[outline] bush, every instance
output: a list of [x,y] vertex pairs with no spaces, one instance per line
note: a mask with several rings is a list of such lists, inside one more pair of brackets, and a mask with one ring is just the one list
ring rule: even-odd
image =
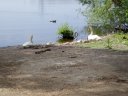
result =
[[73,29],[66,23],[64,24],[58,28],[58,32],[57,32],[60,36],[61,34],[61,39],[68,39],[73,40],[75,38],[74,35]]

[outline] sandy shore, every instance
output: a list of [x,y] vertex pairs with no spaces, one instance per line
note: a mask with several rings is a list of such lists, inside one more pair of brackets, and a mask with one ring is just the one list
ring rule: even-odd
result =
[[26,48],[25,49],[21,47],[14,47],[0,48],[0,96],[128,96],[128,51],[116,51],[105,49],[95,49],[83,48],[72,46],[38,46],[34,47]]

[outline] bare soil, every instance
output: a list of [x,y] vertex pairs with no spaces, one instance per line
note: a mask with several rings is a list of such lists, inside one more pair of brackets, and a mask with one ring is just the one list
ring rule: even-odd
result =
[[0,96],[128,96],[128,51],[117,51],[105,49],[95,49],[83,48],[72,46],[37,46],[35,47],[24,48],[20,47],[12,47],[0,48]]

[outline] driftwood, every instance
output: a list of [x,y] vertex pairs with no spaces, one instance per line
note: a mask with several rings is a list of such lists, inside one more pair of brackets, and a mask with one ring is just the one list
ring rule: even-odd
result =
[[44,50],[36,51],[35,54],[39,54],[49,51],[51,51],[51,49],[42,49]]

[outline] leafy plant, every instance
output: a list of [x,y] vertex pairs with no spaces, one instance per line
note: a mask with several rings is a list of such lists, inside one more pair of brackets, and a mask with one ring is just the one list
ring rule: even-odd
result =
[[107,49],[106,48],[114,50],[128,50],[128,33],[124,34],[125,33],[122,33],[118,32],[120,33],[110,34],[108,35],[103,37],[102,40],[98,41],[94,41],[86,43],[79,43],[78,45],[83,47],[96,48],[101,49],[99,48],[105,49],[103,48]]
[[62,25],[58,28],[57,34],[58,33],[61,37],[61,39],[69,39],[73,40],[75,37],[74,38],[74,33],[72,27],[71,27],[66,23]]
[[111,31],[113,31],[115,27],[116,26],[122,24],[128,23],[128,0],[79,0],[83,3],[81,4],[86,4],[86,6],[87,6],[85,11],[83,12],[82,12],[88,19],[88,23],[95,25],[98,25],[96,24],[104,26],[108,25],[111,27],[109,28],[105,28],[107,29],[111,29]]
[[111,43],[110,38],[108,38],[107,41],[107,46],[106,47],[110,49],[112,49],[112,41]]

